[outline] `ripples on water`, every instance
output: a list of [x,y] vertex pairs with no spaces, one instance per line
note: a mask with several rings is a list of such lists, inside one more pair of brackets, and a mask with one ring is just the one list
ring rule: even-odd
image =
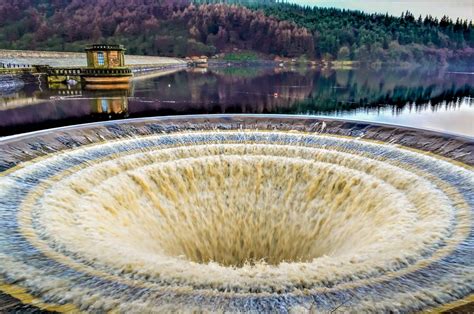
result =
[[474,135],[474,108],[473,104],[474,88],[474,75],[470,72],[450,72],[443,70],[403,70],[399,69],[318,71],[303,69],[220,67],[222,68],[184,70],[165,76],[142,78],[134,82],[128,90],[104,91],[83,91],[76,87],[59,86],[55,91],[44,86],[30,85],[19,90],[11,89],[0,92],[0,134],[4,135],[56,126],[108,119],[177,114],[208,113],[273,113],[323,115],[354,119],[393,123],[470,135]]

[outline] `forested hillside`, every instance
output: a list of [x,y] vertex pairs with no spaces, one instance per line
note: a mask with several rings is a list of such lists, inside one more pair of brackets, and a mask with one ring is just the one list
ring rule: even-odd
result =
[[356,11],[351,11],[328,8],[312,8],[286,4],[255,6],[261,9],[268,15],[294,22],[310,31],[314,37],[316,58],[341,59],[346,60],[411,62],[422,63],[443,63],[460,59],[473,62],[474,54],[474,29],[472,21],[460,20],[453,21],[446,16],[439,20],[430,16],[422,17],[415,17],[408,11],[400,17],[396,17],[382,14],[368,14]]
[[308,8],[276,2],[272,0],[232,0],[233,4],[213,3],[220,1],[157,0],[16,0],[0,2],[0,48],[12,49],[81,51],[85,44],[95,42],[119,42],[127,46],[129,53],[138,54],[175,56],[207,55],[238,50],[255,51],[267,57],[281,56],[294,58],[356,60],[374,62],[444,63],[459,60],[468,62],[474,58],[474,34],[472,21],[451,21],[448,17],[440,20],[429,17],[415,17],[408,12],[400,18],[390,16],[332,9]]

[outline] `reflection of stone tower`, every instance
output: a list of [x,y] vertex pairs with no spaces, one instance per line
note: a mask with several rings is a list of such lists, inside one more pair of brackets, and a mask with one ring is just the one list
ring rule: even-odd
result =
[[85,96],[90,99],[91,109],[92,114],[96,116],[119,117],[128,117],[128,102],[129,90],[114,90],[108,91],[85,91]]
[[91,100],[92,112],[98,114],[102,115],[123,116],[128,116],[128,101],[127,97],[101,97],[96,99]]
[[86,48],[87,58],[87,66],[90,68],[110,68],[125,67],[125,59],[124,55],[125,49],[122,45],[91,45]]

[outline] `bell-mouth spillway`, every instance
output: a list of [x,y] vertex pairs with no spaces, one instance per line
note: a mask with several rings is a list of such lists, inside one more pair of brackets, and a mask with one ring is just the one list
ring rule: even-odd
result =
[[148,118],[105,122],[42,131],[0,139],[0,307],[10,311],[25,309],[65,312],[145,312],[162,311],[301,312],[394,311],[407,312],[450,309],[469,305],[473,300],[473,274],[474,142],[472,138],[396,126],[325,118],[270,115],[203,115]]

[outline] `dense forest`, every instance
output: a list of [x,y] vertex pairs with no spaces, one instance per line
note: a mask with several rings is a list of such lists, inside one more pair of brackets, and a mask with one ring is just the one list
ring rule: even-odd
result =
[[313,8],[287,4],[278,4],[280,5],[254,6],[261,9],[268,15],[294,22],[299,26],[307,29],[313,34],[315,45],[315,58],[388,62],[393,61],[397,62],[434,63],[444,64],[448,61],[464,60],[465,61],[474,60],[474,26],[471,21],[457,19],[453,22],[448,16],[438,19],[431,16],[421,17],[416,17],[408,11],[400,17],[396,17],[384,14],[367,14],[362,12],[342,10],[331,8]]
[[187,0],[17,0],[0,2],[0,48],[13,49],[81,51],[85,44],[94,42],[121,43],[126,45],[129,53],[136,54],[177,56],[182,57],[192,55],[211,55],[240,51],[254,51],[265,57],[277,56],[317,60],[354,60],[372,62],[393,62],[445,64],[449,62],[459,61],[467,63],[474,59],[474,31],[472,21],[452,20],[448,18],[416,17],[408,12],[399,17],[333,9],[304,7],[268,0],[235,0],[230,3],[216,3],[221,1]]

